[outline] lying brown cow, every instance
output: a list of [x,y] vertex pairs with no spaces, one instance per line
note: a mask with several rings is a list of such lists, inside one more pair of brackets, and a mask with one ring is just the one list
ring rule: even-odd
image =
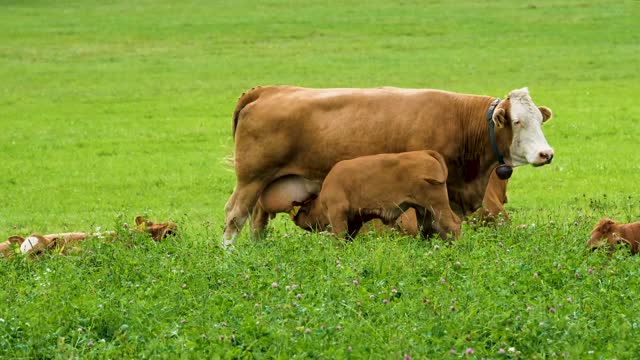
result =
[[[52,249],[59,249],[61,253],[65,253],[69,250],[79,250],[71,246],[78,242],[90,237],[107,238],[112,238],[116,236],[116,232],[112,231],[107,231],[100,233],[72,232],[49,234],[31,234],[25,238],[21,236],[17,235],[10,236],[7,241],[0,243],[0,253],[6,258],[14,256],[17,249],[12,249],[16,243],[19,248],[19,253],[34,256]],[[156,223],[138,215],[135,219],[136,227],[136,231],[145,232],[150,234],[153,240],[158,241],[170,236],[176,235],[177,229],[177,224],[172,222]]]
[[511,91],[504,101],[488,96],[462,94],[438,90],[389,88],[361,89],[312,89],[288,86],[267,86],[252,89],[241,96],[234,112],[232,123],[235,147],[234,155],[236,178],[236,186],[225,206],[226,213],[223,246],[232,246],[249,215],[253,212],[252,233],[258,235],[267,224],[269,216],[256,207],[262,192],[273,182],[288,176],[306,181],[321,182],[332,167],[339,161],[368,155],[432,149],[442,154],[448,168],[447,189],[451,208],[461,217],[469,215],[481,207],[490,174],[503,159],[508,165],[515,166],[530,164],[538,166],[550,163],[554,153],[542,133],[542,123],[551,118],[551,112],[548,108],[535,106],[526,88]]
[[63,251],[69,250],[68,246],[79,241],[84,240],[87,236],[87,234],[83,232],[69,232],[67,233],[61,233],[41,235],[42,234],[32,234],[25,238],[17,235],[11,236],[8,241],[14,243],[20,244],[20,253],[34,256],[52,248],[59,248]]
[[404,211],[411,207],[415,209],[421,222],[421,229],[423,236],[428,237],[434,228],[444,240],[449,232],[455,239],[460,231],[460,219],[450,208],[446,186],[447,170],[444,160],[440,154],[429,150],[393,154],[381,154],[356,158],[338,162],[327,175],[317,198],[304,204],[294,217],[295,224],[307,230],[324,230],[329,224],[334,234],[355,237],[364,223],[377,217],[388,225],[393,224]]
[[608,245],[609,250],[613,250],[616,244],[627,244],[630,248],[632,254],[637,254],[639,250],[640,236],[640,222],[636,222],[627,224],[621,224],[609,218],[602,218],[595,226],[591,233],[587,246],[592,249],[596,249],[603,246]]

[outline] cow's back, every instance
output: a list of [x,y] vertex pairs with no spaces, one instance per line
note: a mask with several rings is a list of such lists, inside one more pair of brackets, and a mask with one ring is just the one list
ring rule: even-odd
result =
[[441,152],[446,159],[460,152],[461,127],[456,109],[470,97],[478,100],[486,97],[458,94],[445,91],[389,88],[363,89],[313,89],[284,86],[259,88],[260,94],[253,99],[240,110],[235,130],[236,158],[236,171],[241,179],[243,175],[277,177],[293,174],[313,179],[322,179],[337,161],[361,156],[383,153],[395,153],[429,148]]

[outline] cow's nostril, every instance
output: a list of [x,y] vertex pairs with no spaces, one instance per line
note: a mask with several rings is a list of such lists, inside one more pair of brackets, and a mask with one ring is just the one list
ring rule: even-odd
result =
[[550,163],[553,158],[553,153],[545,152],[541,152],[540,151],[539,156],[541,159],[546,161],[546,163]]

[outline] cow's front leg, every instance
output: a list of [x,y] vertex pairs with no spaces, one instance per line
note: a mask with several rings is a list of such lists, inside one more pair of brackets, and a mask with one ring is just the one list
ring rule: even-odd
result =
[[231,197],[227,203],[225,224],[222,242],[222,246],[226,249],[233,249],[236,239],[249,215],[255,206],[259,196],[264,187],[264,183],[256,181],[248,184],[237,184]]

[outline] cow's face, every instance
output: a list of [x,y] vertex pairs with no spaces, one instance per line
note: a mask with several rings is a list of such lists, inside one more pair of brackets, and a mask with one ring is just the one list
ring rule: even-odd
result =
[[600,247],[604,244],[608,243],[612,245],[621,240],[616,232],[616,229],[619,224],[616,222],[608,218],[603,218],[597,223],[591,233],[589,241],[587,242],[587,246],[592,249],[596,249]]
[[543,106],[539,107],[535,106],[526,88],[510,91],[508,98],[508,109],[500,105],[494,113],[493,119],[498,127],[510,126],[513,134],[512,141],[510,147],[510,154],[512,165],[517,166],[530,164],[537,166],[548,164],[553,160],[554,152],[547,142],[542,130],[542,124],[550,119],[552,115],[551,110]]

